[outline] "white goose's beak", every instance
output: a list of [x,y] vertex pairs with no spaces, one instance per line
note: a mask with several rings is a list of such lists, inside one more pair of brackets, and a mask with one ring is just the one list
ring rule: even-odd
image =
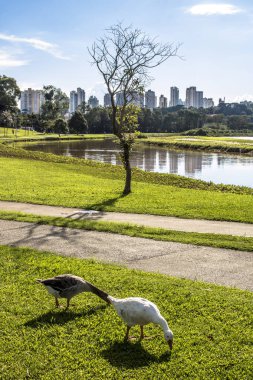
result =
[[173,340],[169,340],[168,343],[169,346],[172,351],[173,344]]

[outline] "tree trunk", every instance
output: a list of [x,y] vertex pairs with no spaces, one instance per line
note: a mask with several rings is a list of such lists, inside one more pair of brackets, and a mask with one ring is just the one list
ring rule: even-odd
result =
[[129,158],[130,152],[130,148],[128,144],[124,144],[123,151],[123,160],[124,166],[126,173],[125,182],[125,186],[123,192],[124,195],[126,195],[130,193],[131,191],[131,167]]

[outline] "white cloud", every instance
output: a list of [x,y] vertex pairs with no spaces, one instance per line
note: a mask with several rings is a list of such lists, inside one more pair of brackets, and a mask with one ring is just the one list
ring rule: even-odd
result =
[[9,41],[9,42],[18,43],[23,43],[28,44],[34,48],[40,50],[44,51],[52,55],[57,58],[61,59],[65,59],[68,60],[69,58],[64,56],[56,44],[53,44],[43,40],[35,38],[26,38],[20,37],[13,35],[9,35],[1,33],[0,34],[0,40]]
[[105,93],[107,92],[104,82],[96,82],[94,86],[93,87],[87,88],[86,93],[87,99],[92,95],[97,97],[98,99],[99,97],[100,102],[102,101]]
[[28,61],[16,59],[16,58],[9,54],[4,51],[1,51],[0,49],[0,67],[8,68],[9,67],[16,67],[23,66],[29,63],[28,62]]
[[187,9],[186,12],[191,14],[194,15],[208,16],[213,15],[231,15],[236,14],[242,12],[242,9],[238,7],[231,4],[214,3],[210,3],[208,4],[197,4]]

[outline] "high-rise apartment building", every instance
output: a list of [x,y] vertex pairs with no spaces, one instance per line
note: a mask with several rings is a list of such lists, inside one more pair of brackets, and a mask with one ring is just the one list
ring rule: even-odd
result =
[[43,93],[41,90],[34,90],[30,88],[26,89],[28,90],[21,91],[21,100],[20,104],[21,112],[29,114],[35,113],[33,114],[39,114],[40,112],[41,106],[44,102],[44,98]]
[[71,91],[70,94],[69,108],[70,114],[74,113],[76,111],[77,105],[77,92],[75,91]]
[[186,89],[186,96],[185,105],[187,108],[192,107],[196,107],[196,87],[193,86]]
[[198,91],[197,92],[196,87],[193,86],[186,89],[186,94],[185,107],[189,108],[190,107],[199,108],[203,107],[203,91]]
[[163,95],[162,94],[159,98],[159,108],[167,108],[167,98]]
[[97,96],[90,96],[88,100],[88,105],[92,108],[98,107],[99,105],[99,100],[95,97]]
[[85,102],[85,91],[83,89],[79,88],[77,88],[77,104],[78,106],[84,102]]
[[123,92],[120,92],[116,93],[116,105],[119,106],[123,106],[124,102],[124,96]]
[[203,106],[203,91],[196,91],[196,102],[195,107],[198,108],[202,108]]
[[78,106],[85,102],[85,92],[83,89],[79,88],[77,88],[77,91],[71,91],[70,93],[70,97],[69,110],[71,114],[75,112]]
[[171,87],[170,90],[170,102],[169,104],[171,107],[179,105],[179,89],[176,87]]
[[106,93],[104,96],[104,107],[110,107],[111,105],[111,97],[109,93]]
[[156,108],[157,106],[157,98],[154,91],[150,90],[149,90],[145,92],[145,107],[151,109]]

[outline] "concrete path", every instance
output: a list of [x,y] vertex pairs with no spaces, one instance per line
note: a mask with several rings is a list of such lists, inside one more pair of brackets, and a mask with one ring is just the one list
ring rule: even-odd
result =
[[65,217],[70,217],[78,219],[83,219],[109,221],[131,223],[153,227],[158,227],[166,229],[189,232],[211,233],[232,235],[236,236],[253,237],[253,224],[241,223],[233,222],[213,221],[193,219],[186,219],[171,217],[142,214],[119,213],[115,212],[102,212],[91,210],[86,210],[75,208],[58,207],[52,206],[29,204],[12,202],[0,201],[0,209],[6,211],[18,211],[20,212],[46,216]]
[[109,262],[122,264],[132,268],[163,273],[168,275],[219,284],[253,291],[253,253],[221,249],[168,242],[157,241],[153,240],[99,232],[80,230],[12,221],[0,220],[0,244],[35,248],[41,250],[46,250],[67,256],[83,258],[93,258]]

